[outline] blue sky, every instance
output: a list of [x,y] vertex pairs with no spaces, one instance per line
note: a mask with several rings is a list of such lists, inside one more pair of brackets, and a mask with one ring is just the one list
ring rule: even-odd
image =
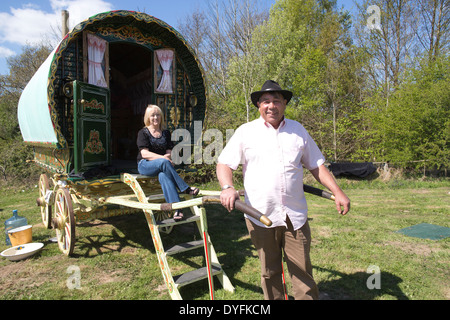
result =
[[[208,0],[0,0],[0,74],[8,74],[6,58],[15,55],[20,54],[24,45],[38,43],[46,41],[54,45],[58,42],[60,36],[61,10],[68,10],[70,15],[69,24],[70,29],[87,18],[97,13],[113,10],[129,10],[145,12],[164,21],[173,27],[177,27],[178,22],[198,8],[202,9],[207,6]],[[269,7],[277,1],[274,0],[258,0],[260,4]],[[352,5],[352,0],[338,0],[339,5],[344,4],[349,10]]]
[[60,35],[61,17],[61,10],[68,10],[70,15],[68,28],[72,28],[80,22],[97,13],[113,10],[129,10],[145,12],[158,18],[175,27],[178,25],[178,21],[190,13],[198,7],[206,4],[207,0],[0,0],[0,74],[8,74],[6,60],[8,56],[20,54],[24,45],[38,43],[43,40],[55,45]]

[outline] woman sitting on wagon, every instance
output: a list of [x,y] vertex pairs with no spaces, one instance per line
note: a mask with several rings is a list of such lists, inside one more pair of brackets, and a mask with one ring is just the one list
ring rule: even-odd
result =
[[[139,151],[137,158],[138,164],[138,170],[141,175],[156,177],[157,176],[161,185],[166,202],[170,203],[179,202],[180,200],[177,189],[181,192],[195,196],[199,193],[199,189],[191,187],[180,177],[174,168],[171,156],[171,151],[174,146],[171,137],[170,131],[162,129],[163,116],[161,109],[155,105],[149,105],[146,109],[144,117],[145,127],[138,132],[137,140],[137,144]],[[174,220],[179,220],[183,219],[183,214],[182,210],[177,210],[174,215]]]

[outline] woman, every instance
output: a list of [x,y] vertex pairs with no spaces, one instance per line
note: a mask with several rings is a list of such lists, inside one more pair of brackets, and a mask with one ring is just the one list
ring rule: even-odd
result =
[[[174,145],[171,139],[171,133],[167,130],[163,130],[162,126],[163,120],[163,115],[161,109],[155,105],[149,105],[145,112],[144,119],[145,127],[138,132],[137,143],[139,151],[137,158],[138,164],[138,170],[141,175],[153,176],[157,176],[161,185],[166,202],[170,203],[179,202],[180,200],[177,189],[181,192],[195,196],[199,193],[199,189],[189,187],[177,173],[173,166],[171,158],[171,152]],[[183,219],[183,214],[182,210],[177,210],[174,215],[174,220],[179,220]]]

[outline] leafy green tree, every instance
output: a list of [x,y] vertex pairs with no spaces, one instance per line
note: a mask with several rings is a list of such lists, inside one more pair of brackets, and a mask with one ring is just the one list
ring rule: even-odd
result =
[[385,109],[380,108],[375,126],[382,151],[381,156],[383,160],[392,162],[405,167],[414,167],[419,168],[425,166],[448,167],[450,163],[449,139],[450,135],[450,90],[450,60],[449,56],[442,56],[430,61],[428,57],[422,59],[418,69],[410,69],[403,84],[391,95],[389,106]]
[[[259,89],[266,79],[276,80],[283,87],[293,91],[294,96],[286,111],[287,117],[301,122],[309,131],[329,158],[336,160],[349,159],[358,148],[355,142],[362,140],[357,134],[361,127],[361,120],[363,111],[361,102],[364,79],[363,67],[366,62],[364,52],[353,46],[350,34],[350,17],[348,13],[339,11],[335,1],[321,1],[307,0],[303,1],[287,0],[279,0],[272,8],[269,19],[255,29],[252,39],[251,50],[244,56],[235,57],[230,64],[228,85],[233,94],[234,99],[230,102],[239,122],[244,119],[242,105],[248,105],[250,92]],[[252,111],[247,121],[254,119],[258,114]],[[240,85],[245,82],[247,91]]]
[[0,176],[3,180],[10,183],[14,181],[24,180],[32,175],[36,168],[32,168],[25,162],[32,158],[33,151],[31,147],[24,145],[18,124],[17,115],[17,107],[20,95],[26,85],[50,53],[51,49],[44,45],[22,47],[22,54],[8,58],[9,75],[0,75]]

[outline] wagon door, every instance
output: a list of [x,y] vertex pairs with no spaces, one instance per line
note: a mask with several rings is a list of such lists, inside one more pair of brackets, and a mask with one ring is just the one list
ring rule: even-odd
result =
[[111,120],[110,111],[110,94],[109,89],[88,84],[82,82],[74,81],[74,156],[74,168],[76,173],[95,167],[103,165],[110,165],[111,161],[110,154],[110,124]]

